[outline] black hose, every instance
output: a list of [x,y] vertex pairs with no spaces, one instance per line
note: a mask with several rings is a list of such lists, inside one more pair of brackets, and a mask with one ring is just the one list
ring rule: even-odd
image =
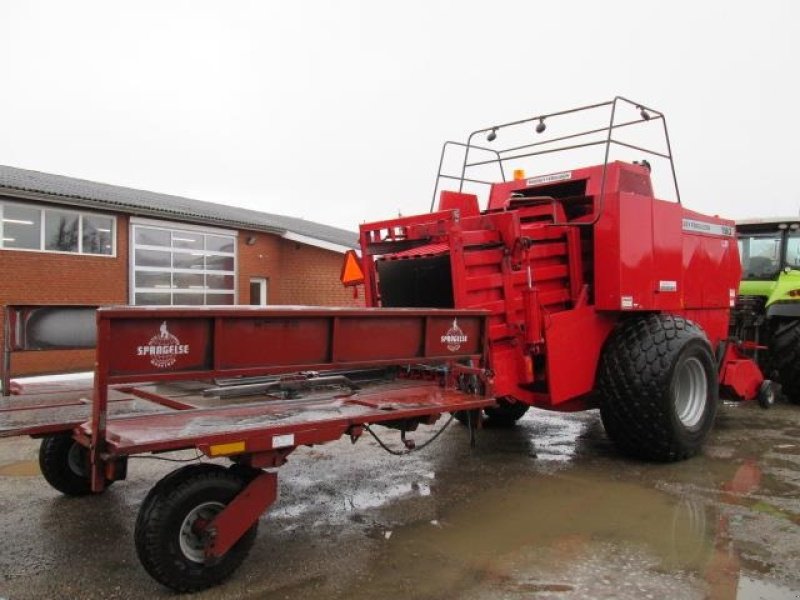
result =
[[456,415],[452,414],[448,420],[439,430],[423,443],[418,446],[400,451],[392,449],[381,440],[377,434],[373,432],[369,425],[365,424],[364,426],[366,430],[384,450],[393,455],[400,456],[406,455],[425,448],[438,438],[450,424]]

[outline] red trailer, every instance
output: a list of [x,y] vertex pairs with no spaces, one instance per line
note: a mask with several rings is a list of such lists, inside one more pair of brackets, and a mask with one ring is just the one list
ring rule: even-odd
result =
[[[415,445],[405,434],[449,412],[473,432],[484,416],[500,424],[511,425],[531,406],[561,411],[599,407],[606,430],[622,451],[651,460],[679,460],[698,452],[714,421],[720,388],[736,397],[770,399],[775,389],[741,352],[741,343],[727,338],[729,311],[735,297],[740,271],[732,221],[688,211],[679,204],[654,198],[648,163],[609,161],[610,147],[619,145],[665,158],[675,175],[663,114],[618,97],[614,101],[477,130],[465,144],[446,143],[438,180],[456,181],[459,189],[442,191],[436,212],[361,225],[361,259],[349,257],[342,277],[365,288],[368,309],[110,307],[96,310],[97,360],[93,388],[4,397],[0,404],[0,434],[43,437],[39,463],[48,482],[66,495],[97,493],[126,476],[128,456],[194,448],[207,457],[230,459],[231,467],[202,463],[181,468],[158,482],[142,503],[135,529],[136,548],[143,566],[156,580],[178,591],[194,591],[214,585],[235,571],[252,545],[260,515],[277,499],[277,468],[298,446],[325,443],[346,436],[355,441],[375,424],[398,430],[408,450]],[[498,149],[472,144],[476,135],[486,135],[488,143],[515,126],[541,134],[553,118],[609,108],[612,116],[606,127]],[[505,172],[519,160],[554,152],[551,143],[570,140],[565,150],[602,145],[606,154],[602,165],[527,177],[518,170],[509,181]],[[656,152],[613,138],[619,128],[662,122],[668,151]],[[25,325],[38,313],[25,309],[8,311],[6,350],[29,348]],[[465,150],[459,174],[450,177],[441,168],[451,147]],[[500,181],[477,180],[470,169],[497,166]],[[488,187],[486,208],[464,187],[470,184]],[[635,106],[635,119],[616,121],[620,106]],[[604,139],[574,145],[576,137],[600,133]]]
[[[44,477],[54,488],[70,496],[97,493],[126,476],[129,455],[195,449],[207,457],[231,459],[230,468],[208,463],[193,464],[171,473],[153,488],[140,510],[135,533],[137,552],[146,570],[160,582],[178,591],[195,591],[216,584],[238,567],[252,544],[260,516],[277,498],[277,474],[269,470],[283,465],[298,446],[321,444],[347,436],[354,442],[374,424],[399,430],[409,451],[415,444],[405,436],[420,424],[434,424],[442,414],[492,407],[491,377],[485,366],[486,311],[458,310],[295,308],[174,308],[110,307],[97,310],[97,361],[93,389],[45,389],[41,392],[3,397],[0,401],[0,437],[19,435],[43,437],[39,460]],[[13,334],[24,328],[11,326],[10,346],[25,347]],[[462,333],[454,342],[447,333],[455,324]],[[22,320],[32,312],[24,310],[10,312]],[[464,386],[465,378],[480,385]]]

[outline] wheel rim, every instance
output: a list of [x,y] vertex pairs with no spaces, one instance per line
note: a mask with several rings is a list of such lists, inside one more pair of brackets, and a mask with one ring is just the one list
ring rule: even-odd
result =
[[83,477],[87,477],[87,471],[86,458],[83,451],[83,447],[74,441],[67,454],[67,465],[73,474]]
[[225,505],[219,502],[206,502],[197,506],[189,512],[184,519],[179,532],[179,543],[181,551],[186,558],[197,563],[203,563],[205,559],[205,547],[203,538],[200,531],[199,533],[195,527],[198,521],[202,521],[206,523],[210,522],[215,516],[221,512]]
[[676,376],[674,391],[674,398],[677,415],[682,424],[689,428],[695,427],[701,420],[705,411],[708,392],[708,383],[705,370],[699,359],[692,357],[682,363]]

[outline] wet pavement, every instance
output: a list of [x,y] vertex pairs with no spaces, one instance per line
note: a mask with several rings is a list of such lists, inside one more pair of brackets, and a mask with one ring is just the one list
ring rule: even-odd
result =
[[[606,438],[596,412],[565,414],[532,411],[512,430],[487,429],[478,433],[477,446],[471,450],[465,428],[454,424],[428,449],[405,457],[390,457],[366,436],[354,446],[345,441],[297,451],[279,472],[282,496],[262,521],[252,554],[228,583],[193,598],[360,599],[394,596],[413,599],[632,598],[800,598],[800,406],[778,405],[767,412],[751,405],[724,405],[704,454],[687,462],[664,465],[637,462],[620,457]],[[102,497],[63,498],[38,475],[36,440],[8,439],[0,441],[0,598],[154,598],[175,596],[146,576],[134,553],[132,534],[137,509],[156,480],[179,465],[155,460],[131,460],[128,480],[114,485]],[[423,427],[414,437],[421,443],[429,432]],[[397,433],[379,430],[389,440],[397,442]]]

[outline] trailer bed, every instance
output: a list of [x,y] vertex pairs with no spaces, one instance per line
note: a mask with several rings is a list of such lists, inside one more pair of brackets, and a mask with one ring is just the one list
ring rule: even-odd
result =
[[[226,405],[121,417],[109,420],[106,431],[107,452],[117,455],[200,447],[244,441],[249,449],[260,440],[267,450],[288,446],[321,443],[338,439],[352,426],[424,417],[437,417],[443,413],[477,409],[495,404],[493,399],[442,388],[435,382],[412,381],[381,384],[351,395],[336,394],[290,400],[272,400],[230,404],[226,397]],[[82,425],[83,433],[90,434],[89,423]]]

